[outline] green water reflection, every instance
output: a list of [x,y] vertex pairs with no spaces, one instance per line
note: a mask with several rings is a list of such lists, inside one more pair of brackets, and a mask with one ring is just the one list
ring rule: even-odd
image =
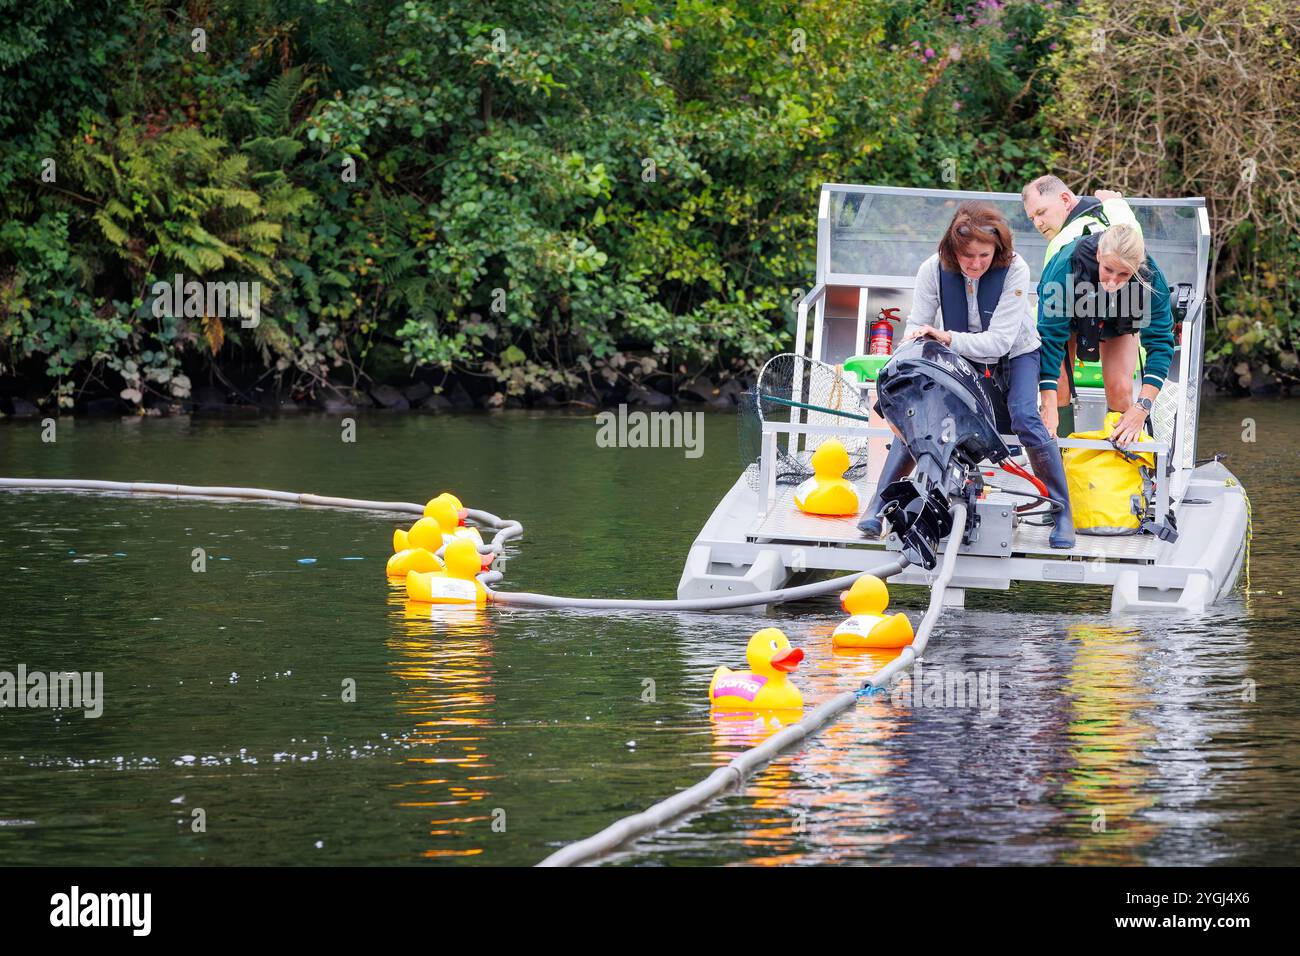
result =
[[[830,631],[841,617],[834,603],[712,615],[508,610],[437,612],[411,605],[384,579],[393,515],[122,496],[0,492],[0,669],[103,671],[105,714],[95,721],[73,711],[0,709],[0,863],[526,864],[694,781],[771,730],[710,720],[704,692],[716,664],[738,665],[751,632],[774,622],[809,654],[798,679],[811,707],[879,664],[831,651]],[[1287,404],[1207,402],[1200,454],[1227,451],[1255,506],[1252,589],[1197,620],[1110,621],[1106,595],[1067,595],[1043,586],[977,596],[940,626],[927,659],[936,666],[997,671],[1002,684],[998,716],[870,703],[706,812],[632,847],[614,862],[1145,863],[1295,862],[1300,716],[1289,692],[1296,676],[1297,415]],[[0,474],[249,485],[379,499],[420,500],[452,488],[470,505],[522,520],[526,530],[505,561],[506,588],[590,596],[671,596],[690,542],[737,472],[734,418],[706,415],[703,457],[668,449],[598,449],[590,414],[512,412],[469,416],[360,416],[355,444],[332,418],[59,422],[57,442],[43,443],[37,423],[0,423]],[[1260,444],[1242,444],[1240,420],[1255,417]],[[920,611],[921,591],[898,593],[902,609]],[[192,570],[196,547],[207,556],[203,574]]]

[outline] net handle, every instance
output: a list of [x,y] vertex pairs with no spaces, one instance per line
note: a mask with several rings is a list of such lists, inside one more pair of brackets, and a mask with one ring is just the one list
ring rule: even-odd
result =
[[761,392],[757,392],[760,401],[768,401],[787,406],[853,419],[870,423],[871,419],[867,416],[836,409],[796,401]]

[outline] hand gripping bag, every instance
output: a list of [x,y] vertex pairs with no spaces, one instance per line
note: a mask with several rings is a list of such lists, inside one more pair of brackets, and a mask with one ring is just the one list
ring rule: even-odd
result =
[[[1145,432],[1126,452],[1115,449],[1067,448],[1062,452],[1075,528],[1079,533],[1095,535],[1125,535],[1138,533],[1148,513],[1152,494],[1152,479],[1155,469],[1154,453],[1134,453],[1134,447],[1153,440]],[[1071,439],[1106,441],[1122,413],[1108,411],[1102,430],[1070,434]]]

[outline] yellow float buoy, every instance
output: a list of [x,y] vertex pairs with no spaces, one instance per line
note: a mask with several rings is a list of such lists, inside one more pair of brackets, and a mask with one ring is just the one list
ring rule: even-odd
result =
[[477,549],[470,540],[460,539],[448,544],[444,552],[445,570],[429,572],[410,571],[406,577],[406,588],[409,599],[434,604],[458,604],[482,607],[486,605],[489,593],[476,576],[484,567]]
[[438,521],[427,517],[422,517],[415,522],[406,534],[407,548],[422,548],[435,552],[443,546],[444,542],[442,528]]
[[453,496],[448,495],[430,501],[426,506],[425,517],[421,521],[436,521],[441,530],[443,543],[449,543],[454,540],[465,539],[473,542],[476,546],[483,544],[481,535],[477,528],[465,526],[463,522],[463,509],[456,509]]
[[746,656],[750,671],[734,671],[724,666],[717,667],[709,687],[709,700],[712,708],[733,711],[790,710],[803,708],[802,693],[788,678],[803,658],[803,650],[792,647],[786,635],[777,628],[765,628],[754,634],[747,645]]
[[435,502],[445,501],[451,504],[457,513],[459,519],[463,520],[467,515],[467,511],[459,498],[450,492],[443,492],[426,503],[425,515],[429,517],[429,509]]
[[856,515],[860,509],[859,499],[856,488],[843,477],[851,463],[847,452],[842,443],[832,438],[821,443],[813,454],[811,459],[814,475],[798,486],[794,494],[794,502],[797,508],[805,513],[831,516]]
[[387,576],[391,578],[405,578],[410,571],[425,572],[443,571],[443,564],[434,553],[424,548],[408,548],[400,551],[391,556],[387,563],[386,570]]
[[886,617],[883,613],[889,602],[887,587],[881,579],[872,575],[864,575],[857,579],[849,589],[841,594],[841,607],[851,616],[837,627],[832,635],[832,645],[837,648],[901,648],[911,644],[914,637],[912,625],[904,614],[899,613]]

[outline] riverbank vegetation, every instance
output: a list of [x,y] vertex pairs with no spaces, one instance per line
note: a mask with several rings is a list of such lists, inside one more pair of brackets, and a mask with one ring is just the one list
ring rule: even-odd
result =
[[[1297,380],[1296,335],[1300,317],[1296,103],[1300,30],[1282,0],[1146,0],[810,1],[806,2],[393,0],[193,0],[0,0],[0,395],[0,409],[152,410],[240,402],[274,408],[310,403],[414,405],[696,400],[725,405],[758,361],[789,346],[794,302],[812,277],[816,191],[825,180],[1010,191],[1049,168],[1087,189],[1208,197],[1217,243],[1209,346],[1215,380],[1230,390],[1288,389]],[[153,287],[178,277],[262,284],[259,315],[156,314]]]

